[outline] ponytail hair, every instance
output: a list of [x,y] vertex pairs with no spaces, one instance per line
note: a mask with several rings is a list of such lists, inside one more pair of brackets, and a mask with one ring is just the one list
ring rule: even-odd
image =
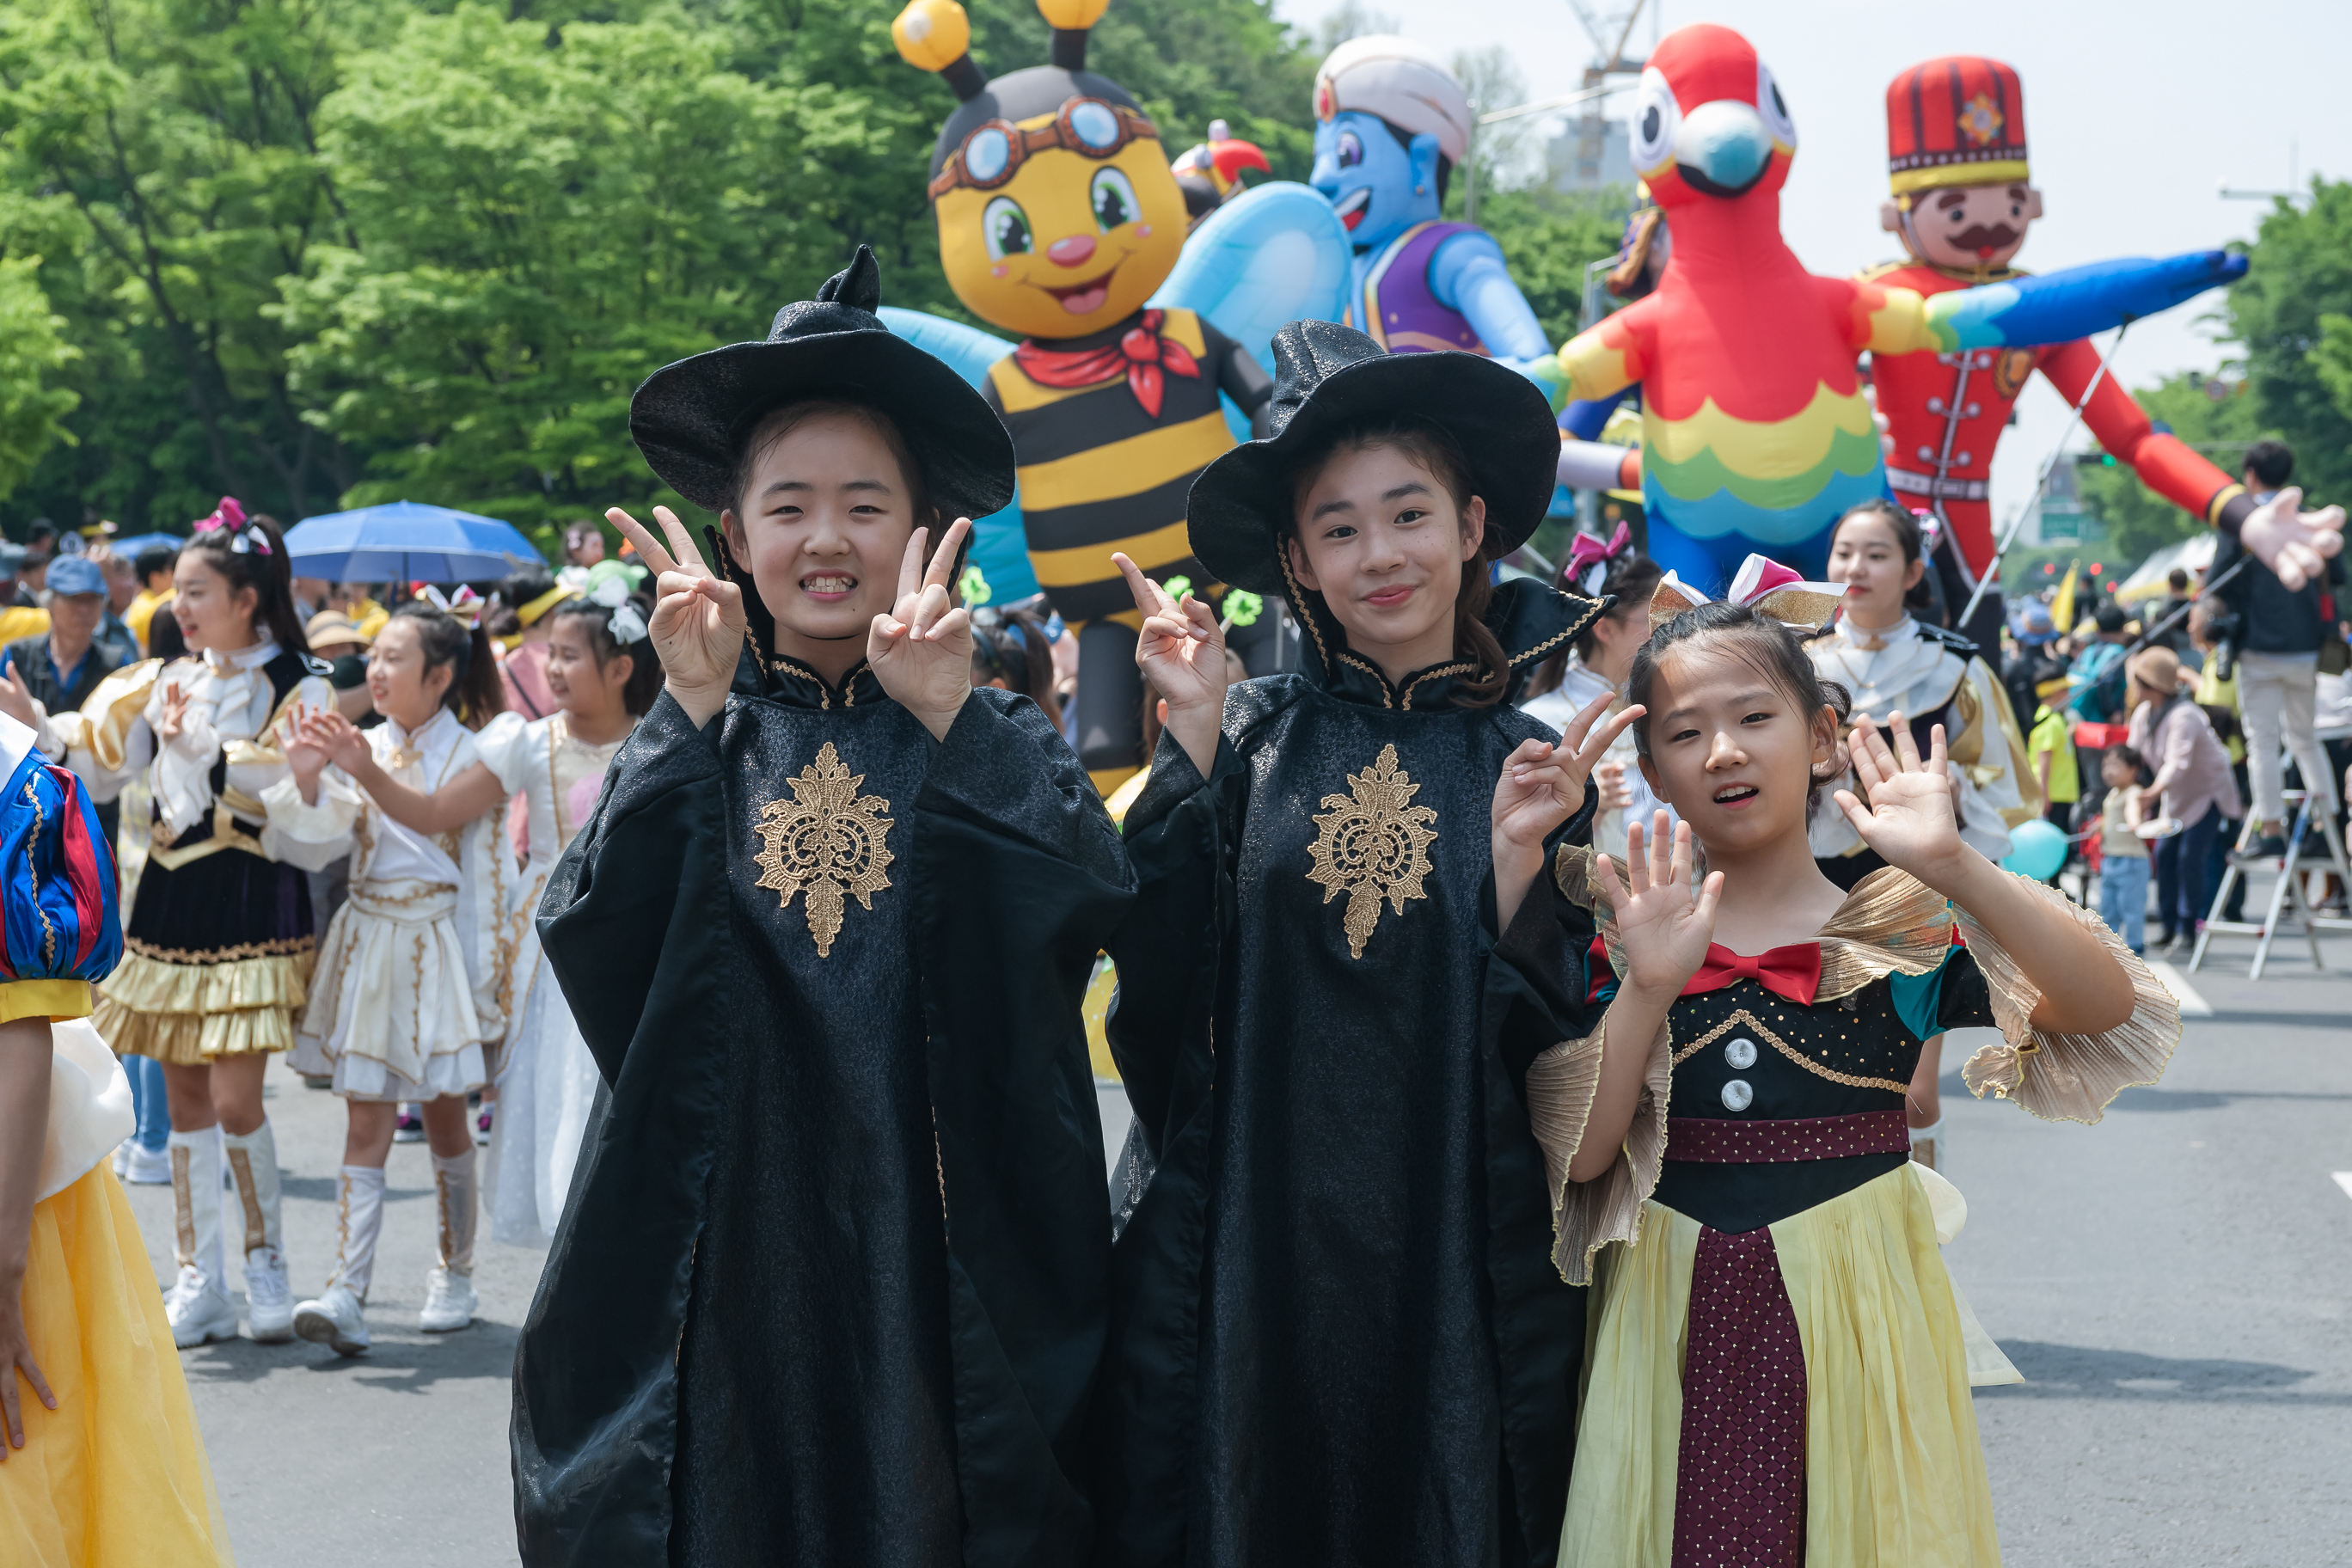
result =
[[280,530],[267,515],[247,518],[234,498],[224,497],[218,510],[196,525],[198,531],[179,549],[182,555],[194,553],[230,584],[232,592],[250,588],[257,592],[254,629],[289,652],[308,653],[310,645],[292,596],[290,563]]
[[418,600],[401,605],[392,612],[392,618],[414,621],[426,671],[449,667],[453,677],[441,700],[468,729],[478,730],[505,708],[503,688],[488,636],[478,624],[471,626],[429,603]]
[[[614,658],[625,656],[632,659],[632,669],[622,693],[625,709],[635,719],[647,712],[658,696],[664,675],[650,636],[645,630],[653,611],[650,602],[642,595],[633,595],[624,601],[624,606],[607,606],[587,598],[576,596],[562,603],[550,614],[550,619],[577,619],[584,624],[592,654],[600,671],[607,668]],[[625,606],[635,613],[635,639],[625,643],[616,637],[612,626],[619,608]]]

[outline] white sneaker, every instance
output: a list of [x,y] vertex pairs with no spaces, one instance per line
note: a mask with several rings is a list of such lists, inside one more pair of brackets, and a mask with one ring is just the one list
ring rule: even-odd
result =
[[117,1148],[111,1159],[111,1170],[118,1179],[124,1178],[127,1174],[129,1152],[135,1143],[135,1139],[126,1139]]
[[169,1147],[150,1150],[134,1140],[127,1141],[124,1147],[128,1152],[116,1172],[126,1184],[169,1185],[173,1180]]
[[245,1259],[247,1334],[255,1342],[281,1343],[293,1340],[293,1304],[282,1254],[277,1248],[263,1247],[247,1253]]
[[359,1299],[347,1286],[339,1283],[329,1286],[320,1298],[303,1301],[293,1311],[294,1332],[305,1341],[331,1345],[337,1353],[347,1356],[358,1356],[369,1348],[371,1342]]
[[455,1331],[468,1327],[480,1303],[469,1278],[437,1267],[429,1272],[427,1299],[418,1317],[421,1331],[436,1333]]
[[173,1287],[165,1296],[165,1309],[176,1347],[185,1349],[236,1337],[236,1317],[235,1307],[215,1282],[209,1281],[194,1266],[184,1266]]

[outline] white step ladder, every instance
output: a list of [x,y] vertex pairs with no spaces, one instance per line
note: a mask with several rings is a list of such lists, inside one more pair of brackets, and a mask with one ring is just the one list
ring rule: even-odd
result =
[[[2321,931],[2352,931],[2352,920],[2325,915],[2311,900],[2303,881],[2305,874],[2330,870],[2352,891],[2352,866],[2332,810],[2314,810],[2309,790],[2287,790],[2284,797],[2294,809],[2286,848],[2263,920],[2259,923],[2221,918],[2231,895],[2245,874],[2245,867],[2232,857],[2218,887],[2206,922],[2197,937],[2188,970],[2199,970],[2215,936],[2252,936],[2257,939],[2249,978],[2261,979],[2283,922],[2291,916],[2302,926],[2315,970],[2325,968],[2317,938]],[[2250,811],[2236,847],[2240,851],[2254,840],[2258,825]]]

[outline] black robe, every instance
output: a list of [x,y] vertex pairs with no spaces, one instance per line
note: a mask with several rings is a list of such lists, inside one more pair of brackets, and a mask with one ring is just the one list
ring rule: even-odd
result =
[[699,732],[665,694],[613,763],[595,814],[553,874],[539,917],[545,949],[608,1087],[518,1352],[512,1441],[520,1552],[528,1564],[1055,1565],[1084,1561],[1094,1527],[1085,1484],[1088,1410],[1104,1332],[1109,1221],[1100,1124],[1078,1008],[1093,959],[1133,895],[1120,841],[1074,755],[1027,699],[979,689],[939,743],[860,667],[840,689],[779,660],[762,695],[738,695]]
[[[1548,728],[1508,707],[1455,707],[1445,665],[1391,689],[1318,614],[1307,675],[1273,676],[1231,689],[1214,772],[1204,781],[1180,746],[1160,746],[1151,780],[1125,819],[1139,899],[1111,945],[1121,981],[1108,1034],[1139,1122],[1131,1164],[1153,1168],[1114,1249],[1112,1334],[1102,1385],[1103,1564],[1515,1565],[1552,1560],[1564,1510],[1585,1300],[1553,1270],[1546,1173],[1524,1109],[1524,1071],[1540,1050],[1580,1033],[1590,918],[1540,875],[1498,943],[1491,865],[1491,798],[1506,756]],[[1602,607],[1526,583],[1505,587],[1488,618],[1521,676]],[[1337,889],[1328,869],[1377,838],[1419,883],[1380,903],[1360,957],[1351,950],[1380,891]],[[1553,842],[1589,841],[1591,795]]]

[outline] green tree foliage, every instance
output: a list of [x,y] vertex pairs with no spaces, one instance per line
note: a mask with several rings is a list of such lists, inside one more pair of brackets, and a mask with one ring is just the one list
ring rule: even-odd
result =
[[61,422],[79,402],[78,394],[58,384],[59,374],[76,355],[63,336],[64,320],[53,313],[37,281],[37,257],[0,261],[0,498],[5,498],[26,479],[43,453],[65,435]]
[[2247,276],[2231,289],[2228,309],[2232,336],[2242,343],[2260,425],[2295,448],[2296,479],[2317,501],[2352,501],[2352,183],[2314,180],[2306,209],[2280,202],[2262,222]]
[[[2173,375],[2157,386],[2138,390],[2133,395],[2150,416],[2233,478],[2238,473],[2246,447],[2260,437],[2257,399],[2249,382],[2190,373]],[[2084,463],[2077,467],[2077,479],[2084,506],[2101,523],[2099,549],[2130,566],[2160,548],[2200,532],[2207,523],[2148,489],[2130,469],[2116,464]]]
[[[552,523],[659,497],[625,434],[627,396],[651,368],[716,342],[761,335],[776,306],[806,294],[865,240],[884,257],[887,300],[962,317],[940,273],[924,187],[929,150],[953,94],[896,56],[887,0],[13,0],[0,11],[0,258],[13,264],[0,295],[0,443],[30,474],[0,509],[6,524],[97,511],[132,530],[181,526],[226,491],[288,519],[403,495],[507,517],[551,539]],[[1177,153],[1221,117],[1265,150],[1280,176],[1303,178],[1310,163],[1312,48],[1274,18],[1271,0],[1118,0],[1092,39],[1092,64],[1135,92]],[[1046,60],[1050,36],[1030,0],[971,0],[975,58],[998,74]],[[30,330],[56,315],[67,358]]]

